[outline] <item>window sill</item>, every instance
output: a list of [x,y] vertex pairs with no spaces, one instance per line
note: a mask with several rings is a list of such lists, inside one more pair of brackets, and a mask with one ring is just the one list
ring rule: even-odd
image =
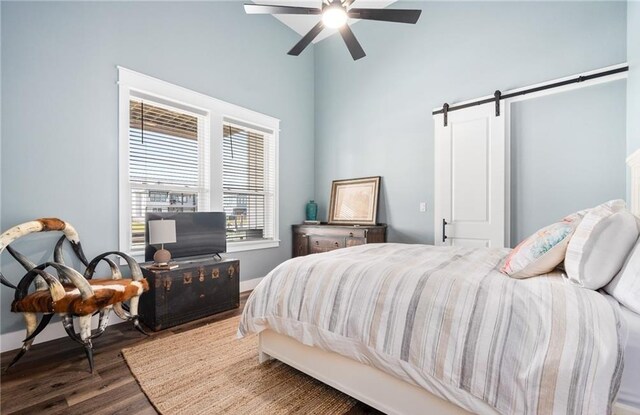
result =
[[[280,244],[280,240],[267,240],[265,241],[258,241],[236,242],[231,242],[227,243],[227,248],[226,253],[230,253],[263,249],[273,248],[277,248]],[[127,253],[127,254],[131,256],[139,263],[143,263],[145,258],[144,252],[136,251]],[[126,261],[122,258],[119,258],[119,263],[122,265],[127,265]]]
[[271,248],[275,248],[279,247],[280,241],[278,240],[269,240],[267,241],[258,241],[236,242],[231,242],[227,243],[227,248],[226,252],[229,253],[246,251],[264,249]]
[[[144,251],[140,252],[141,251],[135,251],[131,252],[125,252],[127,255],[131,256],[134,260],[140,264],[144,263],[145,261],[145,255]],[[121,257],[117,256],[119,265],[127,265],[127,263],[125,259]]]

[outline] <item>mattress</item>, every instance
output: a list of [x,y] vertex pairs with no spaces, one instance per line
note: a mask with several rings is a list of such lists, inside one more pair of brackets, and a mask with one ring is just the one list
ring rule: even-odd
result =
[[291,259],[277,267],[253,291],[245,307],[239,329],[240,336],[268,329],[293,338],[304,344],[330,351],[375,367],[402,380],[415,384],[474,413],[483,414],[608,414],[618,391],[626,336],[618,303],[611,297],[570,284],[559,272],[524,280],[508,278],[496,269],[509,250],[393,244],[370,244]]
[[627,325],[628,335],[627,343],[625,349],[625,358],[624,369],[621,381],[621,385],[618,396],[618,402],[640,409],[640,315],[624,307],[621,307],[621,313]]

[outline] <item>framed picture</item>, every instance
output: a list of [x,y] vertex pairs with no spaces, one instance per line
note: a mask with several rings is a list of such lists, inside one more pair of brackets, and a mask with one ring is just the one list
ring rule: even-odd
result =
[[332,182],[328,224],[334,224],[359,225],[375,225],[377,222],[377,214],[380,180],[380,176],[371,177],[345,180],[337,180]]

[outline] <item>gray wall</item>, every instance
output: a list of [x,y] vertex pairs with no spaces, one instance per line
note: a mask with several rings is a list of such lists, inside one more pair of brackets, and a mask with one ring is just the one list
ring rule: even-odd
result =
[[627,83],[627,129],[628,145],[627,150],[629,154],[640,148],[640,1],[634,0],[627,3],[627,60],[630,66],[629,77]]
[[[424,11],[416,26],[375,22],[359,22],[352,28],[368,56],[357,62],[352,61],[340,37],[334,36],[316,45],[315,128],[316,199],[321,207],[320,218],[326,218],[330,184],[333,179],[375,175],[383,176],[380,220],[391,224],[390,241],[429,243],[433,242],[433,195],[434,171],[432,109],[444,102],[453,102],[490,94],[497,89],[504,90],[626,61],[626,4],[622,2],[472,2],[399,2],[390,6],[396,8],[416,7]],[[427,213],[419,213],[419,201],[427,201]],[[571,211],[573,207],[565,206],[560,211]],[[625,140],[622,136],[610,140]]]
[[[281,119],[280,150],[280,233],[282,241],[279,248],[235,254],[242,262],[242,279],[261,277],[278,264],[290,257],[291,247],[289,225],[303,220],[304,204],[314,193],[313,158],[313,82],[314,66],[312,49],[298,58],[289,57],[284,52],[300,38],[294,32],[269,16],[245,16],[241,2],[134,2],[48,3],[2,2],[2,142],[1,225],[3,229],[29,219],[45,216],[58,216],[74,224],[80,233],[87,253],[91,255],[118,247],[117,64]],[[22,329],[18,317],[7,312],[12,291],[2,287],[1,333]],[[28,246],[20,245],[36,259],[45,257],[52,235],[36,235]],[[3,272],[14,279],[21,273],[5,255]]]
[[520,102],[512,104],[511,149],[511,208],[512,246],[542,227],[562,218],[568,214],[612,199],[625,198],[626,190],[626,142],[625,137],[626,113],[621,110],[626,94],[626,81],[618,81]]

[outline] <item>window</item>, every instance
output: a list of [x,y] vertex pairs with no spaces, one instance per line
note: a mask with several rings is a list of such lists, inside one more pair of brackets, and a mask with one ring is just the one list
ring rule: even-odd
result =
[[278,247],[278,148],[279,120],[124,68],[119,67],[119,81],[120,237],[120,250],[140,258],[144,251],[145,229],[145,216],[147,212],[175,212],[224,211],[227,215],[227,252]]
[[186,212],[207,211],[209,207],[208,137],[204,130],[205,117],[201,115],[140,98],[134,96],[129,102],[129,182],[131,198],[131,229],[130,252],[143,252],[145,243],[145,213],[150,212]]
[[226,121],[223,126],[223,207],[227,217],[227,242],[236,242],[270,240],[274,239],[275,159],[275,145],[272,133],[242,126]]

